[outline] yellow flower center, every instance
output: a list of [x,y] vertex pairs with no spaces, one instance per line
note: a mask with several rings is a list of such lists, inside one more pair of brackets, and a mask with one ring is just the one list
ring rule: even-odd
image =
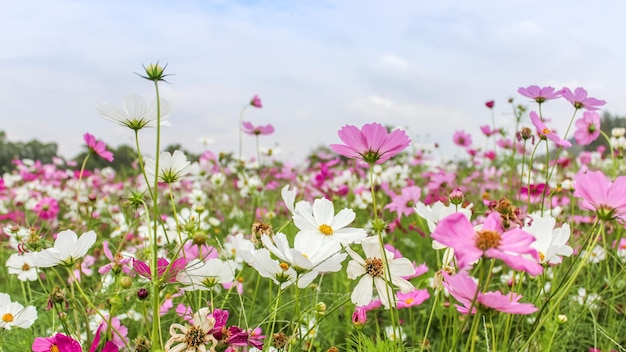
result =
[[280,267],[283,271],[287,271],[289,269],[289,265],[287,263],[283,262],[282,261],[279,265]]
[[9,323],[13,321],[14,320],[14,316],[10,313],[7,313],[2,316],[2,320],[6,323]]
[[538,252],[541,263],[542,262],[545,260],[545,254],[541,252]]
[[326,224],[323,224],[319,226],[319,228],[320,232],[325,235],[331,235],[333,234],[333,230],[332,227]]
[[185,335],[185,344],[186,342],[188,348],[193,348],[194,349],[203,345],[204,345],[204,339],[206,335],[205,332],[198,328],[198,327],[193,326],[188,329],[188,330]]
[[28,271],[30,270],[30,266],[26,263],[24,263],[22,267],[23,272],[24,271]]
[[485,251],[491,248],[497,248],[500,244],[501,238],[500,234],[492,230],[484,230],[476,233],[475,241],[476,247],[484,251]]
[[414,300],[413,298],[407,298],[406,300],[405,298],[405,303],[410,305]]
[[545,127],[542,131],[542,134],[546,135],[551,133],[550,129],[546,128]]
[[56,344],[55,344],[51,346],[50,351],[51,352],[60,352],[60,350]]
[[383,275],[383,263],[382,259],[378,258],[367,258],[365,261],[365,270],[367,274],[373,277],[382,277]]

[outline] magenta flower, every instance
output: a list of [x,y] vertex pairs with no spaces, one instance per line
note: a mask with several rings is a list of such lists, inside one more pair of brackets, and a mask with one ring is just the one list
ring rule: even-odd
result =
[[[502,226],[500,214],[494,212],[488,215],[480,231],[476,231],[463,213],[453,213],[440,221],[431,235],[432,239],[437,241],[445,246],[453,248],[459,267],[465,269],[482,257],[500,259],[513,269],[524,271],[534,276],[539,274],[544,270],[539,263],[539,257],[537,251],[530,246],[535,240],[534,236],[518,228],[513,229],[502,233]],[[521,255],[528,255],[531,257],[525,257]]]
[[255,126],[250,122],[244,121],[243,124],[243,132],[250,135],[269,135],[273,133],[274,131],[274,127],[270,124],[269,124],[265,126]]
[[490,109],[494,109],[493,108],[495,104],[495,101],[494,100],[490,100],[486,102],[485,101],[485,106]]
[[48,352],[52,351],[65,352],[81,352],[83,351],[80,343],[68,336],[64,335],[60,333],[56,333],[53,337],[46,338],[40,337],[35,338],[32,345],[32,352]]
[[40,219],[44,220],[55,219],[59,212],[59,206],[57,200],[53,198],[49,197],[44,197],[36,204],[33,210],[37,215]]
[[575,125],[576,129],[574,136],[577,142],[581,145],[587,145],[591,143],[599,137],[600,133],[600,115],[594,111],[585,111],[582,117],[577,120]]
[[561,97],[562,91],[563,90],[555,91],[555,88],[549,86],[541,88],[536,85],[532,85],[526,88],[521,87],[516,91],[520,94],[524,96],[535,100],[539,104],[541,104],[547,100],[555,99]]
[[114,158],[112,152],[106,150],[106,146],[104,142],[96,140],[94,136],[88,133],[84,133],[84,140],[90,152],[92,152],[106,160],[112,162]]
[[411,215],[414,213],[414,207],[416,203],[420,201],[421,192],[420,188],[416,186],[409,186],[404,188],[403,188],[400,195],[393,197],[392,202],[385,206],[385,210],[386,209],[397,212],[398,218]]
[[586,90],[581,87],[577,87],[573,92],[568,88],[562,88],[562,96],[567,100],[577,109],[584,109],[592,111],[599,110],[599,106],[605,105],[606,101],[586,96],[588,95]]
[[[119,319],[114,317],[106,317],[101,323],[98,328],[90,349],[90,352],[100,351],[98,347],[100,344],[103,337],[104,339],[104,347],[101,351],[103,352],[117,352],[130,342],[127,336],[128,328],[122,325]],[[111,329],[109,329],[108,320],[111,322]],[[110,334],[110,336],[106,335]]]
[[347,125],[341,128],[338,132],[339,138],[346,144],[331,144],[330,147],[333,151],[341,155],[351,158],[360,159],[369,164],[381,164],[392,157],[396,155],[408,147],[411,141],[403,130],[397,129],[389,133],[385,127],[377,123],[370,123],[364,125],[361,129],[352,125]]
[[466,271],[462,271],[452,277],[446,271],[442,272],[444,279],[443,285],[456,300],[460,302],[462,306],[456,305],[457,311],[463,314],[470,314],[470,308],[475,296],[476,300],[472,309],[471,314],[475,314],[478,306],[484,309],[490,309],[511,314],[530,314],[538,310],[533,304],[518,302],[523,297],[513,292],[505,295],[498,291],[494,292],[476,293],[478,289],[477,283],[468,275]]
[[[179,272],[185,268],[187,261],[185,258],[182,257],[177,259],[172,262],[171,267],[169,261],[164,258],[158,258],[157,263],[158,266],[157,271],[158,279],[162,282],[176,282],[176,276]],[[148,264],[144,262],[137,260],[133,260],[133,267],[135,271],[140,275],[151,280],[152,280],[151,270]]]
[[574,196],[579,197],[583,199],[581,207],[590,210],[595,210],[598,218],[605,221],[620,218],[626,221],[626,176],[617,177],[616,182],[612,182],[600,171],[589,171],[585,173],[581,172],[576,175],[574,179],[575,185]]
[[571,147],[571,143],[568,141],[563,139],[555,133],[549,129],[537,114],[537,113],[533,111],[529,114],[531,121],[536,128],[538,135],[543,139],[548,139],[554,142],[558,146],[566,148]]
[[470,147],[472,143],[472,139],[470,134],[465,132],[461,130],[454,132],[453,139],[454,143],[459,146],[465,148]]
[[250,102],[250,105],[257,108],[262,108],[262,104],[261,100],[258,95],[254,95]]

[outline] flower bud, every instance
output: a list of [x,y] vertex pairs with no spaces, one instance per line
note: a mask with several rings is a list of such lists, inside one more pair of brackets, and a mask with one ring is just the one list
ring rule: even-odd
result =
[[485,106],[490,109],[494,108],[495,102],[494,100],[490,100],[486,102],[485,101]]
[[450,202],[451,203],[455,205],[459,205],[463,203],[464,199],[464,195],[460,188],[456,188],[451,192],[449,196]]
[[559,314],[558,316],[557,314],[557,323],[561,325],[565,324],[568,320],[568,318],[567,316],[563,314]]
[[144,66],[146,76],[142,76],[142,77],[156,82],[157,81],[163,81],[165,76],[164,74],[164,70],[167,65],[164,67],[160,66],[157,61],[156,65],[151,63],[147,66]]
[[202,245],[206,244],[207,238],[207,236],[203,233],[196,233],[193,237],[193,244],[198,245]]
[[367,320],[366,311],[365,309],[360,307],[356,307],[355,311],[352,316],[352,321],[354,326],[359,329],[363,328],[366,323]]
[[262,104],[261,100],[258,95],[254,95],[250,102],[250,105],[257,108],[262,108]]
[[323,302],[318,302],[315,307],[315,310],[318,315],[322,316],[326,314],[327,305]]
[[531,129],[527,127],[523,127],[520,132],[520,135],[523,140],[527,140],[531,138],[532,138],[532,131]]
[[137,296],[139,300],[145,300],[149,295],[149,291],[145,288],[140,288],[137,292]]
[[123,288],[129,288],[132,284],[132,278],[128,276],[124,276],[120,279],[120,283]]

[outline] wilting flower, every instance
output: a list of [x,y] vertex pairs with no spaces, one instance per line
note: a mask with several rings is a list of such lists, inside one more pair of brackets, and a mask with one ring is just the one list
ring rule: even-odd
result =
[[262,108],[262,103],[260,98],[258,95],[254,95],[250,102],[250,105],[257,108]]
[[35,338],[32,345],[32,352],[48,352],[52,351],[65,352],[84,352],[79,342],[68,336],[64,335],[60,333],[58,333],[53,336],[48,338],[40,337]]
[[[175,150],[173,155],[166,151],[160,153],[159,168],[158,174],[159,182],[168,183],[174,183],[179,181],[189,172],[190,164],[183,152],[179,150]],[[148,180],[154,180],[155,175],[156,161],[153,159],[146,159],[145,165],[145,169]]]
[[599,137],[600,133],[600,115],[593,111],[585,111],[582,117],[575,122],[576,130],[574,136],[577,142],[581,145],[587,145],[591,143]]
[[193,315],[193,325],[183,325],[175,323],[171,325],[169,330],[171,335],[170,339],[166,342],[165,351],[179,352],[188,351],[199,352],[214,351],[218,342],[210,332],[214,327],[216,322],[215,318],[209,316],[209,312],[208,308],[202,308]]
[[465,148],[470,147],[472,143],[472,139],[470,134],[464,131],[460,130],[459,130],[454,133],[453,138],[454,143],[459,146]]
[[[132,95],[124,98],[124,106],[120,108],[107,103],[101,104],[96,107],[97,113],[103,118],[136,131],[145,127],[155,127],[157,123],[157,114],[156,99],[149,106],[141,96],[136,95]],[[161,125],[169,125],[167,119],[171,111],[169,105],[165,100],[161,99],[160,108],[161,120]]]
[[[512,292],[507,295],[503,295],[500,291],[492,292],[477,292],[478,288],[477,283],[468,275],[466,271],[462,271],[452,277],[445,270],[442,274],[444,278],[443,284],[453,297],[462,304],[462,306],[456,305],[457,310],[461,313],[466,314],[470,313],[475,315],[477,306],[484,308],[512,314],[530,314],[538,310],[533,304],[519,302],[522,296]],[[476,297],[474,305],[471,312],[469,311],[475,296]]]
[[[178,273],[185,268],[187,261],[185,258],[182,257],[175,260],[171,263],[165,258],[157,258],[157,279],[163,282],[175,282]],[[142,261],[137,260],[133,260],[133,267],[136,272],[140,275],[148,279],[152,280],[152,273],[149,265]]]
[[595,98],[589,97],[587,92],[583,87],[578,87],[573,92],[568,88],[562,88],[562,96],[567,100],[577,109],[584,109],[592,111],[595,110],[599,110],[599,106],[605,105],[607,101],[597,99]]
[[583,199],[581,207],[590,210],[595,210],[599,219],[607,221],[616,218],[620,218],[626,221],[626,176],[620,176],[616,178],[615,182],[611,182],[601,171],[589,171],[587,172],[580,172],[575,176],[574,195]]
[[541,119],[536,112],[532,111],[529,116],[539,135],[543,139],[549,139],[554,142],[557,146],[568,148],[566,147],[571,147],[571,143],[568,141],[563,139],[555,133],[549,129]]
[[369,164],[380,164],[401,152],[408,147],[411,141],[403,130],[397,129],[389,133],[385,127],[377,123],[364,124],[361,129],[352,125],[347,125],[338,131],[339,138],[346,144],[331,144],[330,148],[337,153],[350,158],[360,159]]
[[85,233],[78,237],[76,233],[71,230],[63,230],[57,236],[53,248],[49,248],[39,252],[35,253],[34,258],[35,265],[41,268],[50,267],[62,264],[70,266],[87,254],[88,250],[92,247],[96,240],[96,233],[92,231]]
[[84,133],[84,140],[89,150],[97,155],[110,162],[113,162],[114,157],[112,152],[106,150],[106,144],[102,141],[96,140],[94,136],[88,133]]
[[37,312],[35,306],[29,306],[25,307],[21,304],[17,302],[11,302],[10,296],[5,293],[0,293],[0,329],[11,330],[12,327],[29,328],[37,318]]
[[397,286],[402,293],[408,293],[415,289],[411,283],[403,278],[415,274],[415,268],[408,258],[394,258],[393,253],[385,249],[385,255],[381,250],[380,242],[377,236],[371,236],[362,240],[361,244],[365,255],[365,259],[346,246],[346,250],[352,259],[348,264],[347,269],[347,274],[349,279],[353,280],[361,276],[361,278],[351,294],[351,301],[358,306],[363,306],[371,303],[373,295],[373,287],[375,288],[382,303],[386,309],[390,308],[391,301],[396,299],[388,293],[394,289],[386,286],[389,285]]
[[263,126],[254,126],[251,122],[245,121],[243,123],[243,132],[250,135],[269,135],[273,133],[274,133],[274,127],[270,124]]
[[[522,230],[517,228],[501,233],[502,226],[500,214],[494,212],[488,215],[480,231],[476,231],[469,221],[463,214],[457,213],[452,214],[440,221],[431,237],[442,244],[453,248],[460,268],[464,269],[482,257],[497,258],[502,260],[513,269],[525,271],[534,276],[541,273],[544,269],[538,262],[539,258],[536,250],[529,245],[536,240],[533,236]],[[533,259],[522,257],[523,254],[530,255]]]
[[556,91],[555,92],[555,88],[549,86],[541,88],[535,84],[525,88],[521,87],[517,90],[518,93],[524,96],[535,100],[538,104],[541,104],[547,100],[555,99],[561,97],[562,90]]

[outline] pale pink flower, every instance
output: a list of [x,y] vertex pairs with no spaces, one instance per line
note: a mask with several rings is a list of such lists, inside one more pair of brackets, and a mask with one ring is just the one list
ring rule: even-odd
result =
[[574,136],[577,142],[581,145],[587,145],[591,143],[599,137],[600,133],[600,115],[594,111],[585,111],[582,117],[577,120],[575,125],[576,129]]
[[518,93],[524,96],[535,100],[538,104],[541,104],[547,100],[555,99],[561,97],[562,90],[555,91],[555,88],[549,86],[541,88],[536,85],[532,85],[526,88],[520,87],[517,91]]
[[571,147],[571,143],[568,141],[563,139],[547,127],[536,112],[532,111],[529,116],[530,116],[531,121],[536,128],[538,135],[543,139],[548,139],[552,141],[557,145],[564,148]]
[[396,293],[397,303],[397,309],[403,308],[407,308],[419,305],[428,299],[430,296],[427,289],[416,289],[412,291],[407,293],[398,292]]
[[472,143],[472,139],[470,134],[465,132],[466,131],[459,130],[454,133],[453,138],[454,143],[459,146],[465,148],[470,147]]
[[380,164],[401,152],[408,147],[411,141],[403,130],[397,129],[389,133],[385,127],[377,123],[370,123],[364,125],[361,129],[352,125],[347,125],[341,128],[338,132],[339,137],[344,144],[331,144],[330,147],[333,151],[344,156],[362,160],[369,164]]
[[[478,287],[476,282],[468,275],[466,271],[462,271],[452,277],[446,271],[442,272],[444,278],[443,285],[454,298],[463,305],[456,305],[457,310],[463,314],[475,314],[478,306],[511,314],[530,314],[538,310],[533,304],[519,302],[522,296],[512,292],[507,295],[503,295],[500,291],[493,292],[477,293]],[[469,311],[475,296],[476,298],[474,305],[471,312]]]
[[398,220],[403,216],[408,216],[414,214],[414,207],[420,200],[421,195],[421,191],[419,187],[415,186],[409,186],[404,188],[403,188],[400,195],[397,195],[392,198],[392,202],[385,206],[385,210],[386,209],[397,212]]
[[592,111],[595,110],[599,110],[599,106],[605,105],[607,101],[596,99],[597,98],[588,97],[587,91],[581,87],[576,88],[573,93],[569,88],[562,88],[562,96],[567,100],[577,109],[584,109]]
[[112,152],[106,150],[106,144],[102,141],[96,140],[94,136],[88,133],[84,133],[84,140],[89,150],[94,153],[106,160],[112,162],[114,158]]
[[615,181],[611,182],[601,171],[590,171],[586,172],[579,172],[574,179],[574,196],[584,199],[583,200],[580,207],[590,210],[595,210],[599,219],[604,220],[611,220],[616,218],[620,218],[626,221],[626,176],[617,177]]
[[[537,251],[530,245],[536,240],[533,236],[518,228],[513,229],[502,233],[502,227],[500,214],[493,212],[487,217],[480,230],[476,231],[465,215],[458,213],[451,214],[439,222],[431,235],[432,239],[446,246],[453,248],[459,266],[462,270],[483,257],[500,259],[513,269],[525,271],[534,276],[539,274],[544,270],[539,263],[539,257]],[[528,254],[531,258],[521,256]]]
[[245,121],[243,123],[243,132],[250,135],[269,135],[273,133],[274,133],[274,127],[270,124],[263,126],[254,126],[251,122]]

